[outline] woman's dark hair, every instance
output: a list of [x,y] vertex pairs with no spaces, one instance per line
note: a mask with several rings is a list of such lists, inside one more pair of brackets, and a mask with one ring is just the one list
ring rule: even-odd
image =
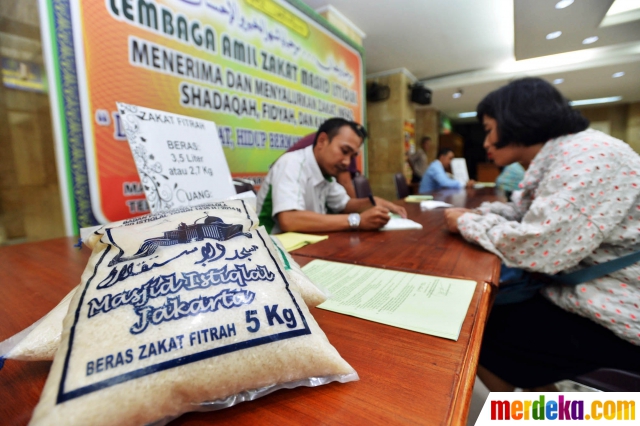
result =
[[485,114],[497,121],[498,141],[494,147],[501,148],[511,144],[528,146],[546,142],[551,139],[585,130],[589,125],[589,121],[579,112],[571,108],[567,99],[549,83],[539,78],[523,78],[512,82],[488,94],[479,104],[477,108],[477,116],[481,123]]
[[367,136],[367,132],[365,128],[358,123],[341,118],[335,117],[327,120],[320,126],[317,132],[314,140],[313,145],[315,147],[319,136],[322,132],[326,133],[330,141],[338,134],[341,128],[345,126],[349,126],[364,142]]

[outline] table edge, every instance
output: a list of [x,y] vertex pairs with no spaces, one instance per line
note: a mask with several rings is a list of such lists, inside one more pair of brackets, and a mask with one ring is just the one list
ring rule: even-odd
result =
[[[494,287],[491,283],[483,282],[482,294],[478,304],[478,316],[475,318],[468,346],[469,350],[464,358],[461,375],[456,388],[454,398],[453,407],[447,423],[455,425],[466,425],[469,412],[479,357],[482,339],[486,322],[491,306],[492,294]],[[484,305],[488,309],[481,309]]]

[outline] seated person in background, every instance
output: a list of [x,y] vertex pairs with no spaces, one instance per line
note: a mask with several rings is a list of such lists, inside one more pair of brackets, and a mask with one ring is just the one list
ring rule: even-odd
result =
[[529,272],[552,274],[577,270],[624,256],[640,249],[640,157],[624,142],[587,127],[589,123],[552,85],[539,78],[524,78],[513,82],[487,95],[478,107],[477,115],[486,130],[485,149],[499,167],[518,162],[527,168],[518,201],[509,203],[483,203],[477,210],[449,209],[444,213],[449,230],[499,256],[503,263],[501,279],[516,272],[530,284],[545,285],[534,295],[516,302],[499,304],[500,298],[508,293],[499,290],[486,326],[480,354],[478,375],[491,391],[510,391],[517,387],[539,390],[552,388],[551,384],[605,367],[640,372],[640,262],[578,285],[563,286],[548,278],[542,280]]
[[426,152],[431,138],[425,135],[421,140],[421,146],[417,148],[415,153],[410,155],[408,159],[409,164],[413,172],[412,182],[420,182],[428,166],[428,158]]
[[[366,130],[359,124],[339,118],[331,118],[319,127],[314,145],[297,151],[286,153],[272,166],[261,187],[257,197],[257,209],[260,222],[271,233],[294,231],[303,232],[320,232],[337,231],[353,229],[374,230],[381,228],[388,222],[390,211],[406,217],[405,209],[379,197],[374,197],[376,206],[372,205],[369,198],[358,199],[349,197],[344,188],[335,181],[335,177],[348,169],[352,157],[356,156],[366,136]],[[326,214],[328,209],[341,214]]]
[[[449,148],[443,148],[439,150],[437,159],[433,161],[424,174],[421,181],[419,189],[419,193],[426,193],[448,188],[459,189],[465,187],[465,185],[447,175],[446,171],[451,169],[451,161],[454,157],[453,151]],[[471,187],[475,184],[475,180],[469,180],[466,185],[467,187]]]
[[500,174],[496,180],[496,186],[504,191],[507,199],[510,199],[511,193],[519,189],[519,183],[524,179],[525,169],[519,162],[515,162],[503,168]]
[[[356,165],[355,156],[351,158],[348,170],[339,173],[336,177],[337,182],[344,187],[349,197],[356,198],[356,191],[352,179],[358,172]],[[316,137],[316,133],[312,133],[302,138],[287,150],[286,153],[296,151],[307,147],[313,145],[314,141]]]

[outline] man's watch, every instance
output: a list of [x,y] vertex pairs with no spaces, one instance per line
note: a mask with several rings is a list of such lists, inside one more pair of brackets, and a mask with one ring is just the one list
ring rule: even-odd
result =
[[350,228],[355,229],[359,227],[361,216],[360,218],[360,214],[356,213],[352,213],[348,215],[348,220]]

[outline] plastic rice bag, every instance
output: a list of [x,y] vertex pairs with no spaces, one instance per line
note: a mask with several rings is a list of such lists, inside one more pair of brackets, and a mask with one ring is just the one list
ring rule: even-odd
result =
[[67,313],[70,302],[76,290],[75,287],[52,311],[26,329],[6,340],[0,343],[0,359],[12,359],[24,361],[33,361],[52,360],[59,345],[62,329],[62,322]]
[[[28,328],[0,343],[0,369],[2,359],[12,359],[24,361],[33,361],[52,360],[58,347],[62,330],[62,320],[67,313],[70,301],[76,289],[74,289],[49,313]],[[316,285],[310,280],[291,256],[283,249],[279,240],[272,238],[279,262],[285,273],[291,280],[291,284],[301,295],[308,307],[314,307],[325,301],[328,296],[328,292]],[[123,221],[81,229],[82,239],[86,246],[92,249],[105,233],[109,229],[134,225],[138,221],[150,222],[156,219],[161,220],[167,217],[166,212],[159,215],[148,215],[132,220]],[[224,211],[228,220],[246,219],[246,213]],[[255,229],[258,220],[249,215],[249,224],[248,229]],[[216,204],[209,204],[205,206],[210,211],[215,211]],[[239,207],[243,207],[241,203],[237,203]],[[253,210],[247,209],[247,214]]]
[[[175,215],[105,229],[101,238],[94,243],[93,251],[64,321],[61,342],[39,402],[34,412],[31,424],[107,424],[140,425],[171,418],[191,410],[221,408],[268,393],[279,388],[357,380],[357,374],[329,343],[278,260],[278,254],[264,228],[246,230],[244,224],[213,217],[212,210],[199,206]],[[232,209],[235,202],[220,203]]]
[[272,236],[271,239],[279,255],[285,270],[290,276],[292,281],[296,283],[301,294],[307,306],[315,307],[327,300],[330,295],[327,290],[313,282],[304,272],[299,265],[286,250],[278,238]]

